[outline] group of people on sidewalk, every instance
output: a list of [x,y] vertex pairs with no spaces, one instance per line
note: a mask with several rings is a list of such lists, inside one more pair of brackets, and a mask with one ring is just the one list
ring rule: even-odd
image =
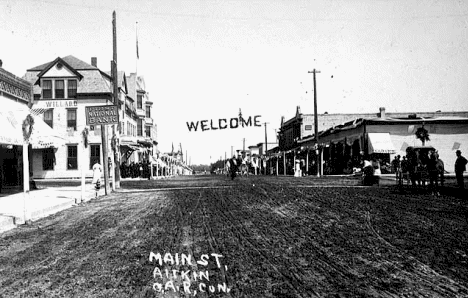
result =
[[[429,179],[429,186],[436,192],[438,187],[438,182],[440,182],[440,186],[444,187],[445,175],[445,171],[444,162],[440,159],[437,150],[432,150],[426,155],[412,154],[405,156],[401,159],[400,155],[395,156],[395,157],[391,164],[396,180],[399,185],[402,185],[404,180],[411,181],[412,185],[424,185],[427,178]],[[461,151],[457,149],[456,154],[457,158],[454,167],[458,189],[464,189],[464,179],[463,174],[466,170],[467,159],[461,155]],[[428,177],[423,176],[427,174]]]

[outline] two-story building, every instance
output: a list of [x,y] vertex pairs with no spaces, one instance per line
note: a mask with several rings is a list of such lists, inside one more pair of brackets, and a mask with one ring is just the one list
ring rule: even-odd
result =
[[[23,77],[34,85],[34,102],[33,109],[42,111],[43,118],[46,123],[67,140],[65,145],[58,148],[46,148],[33,153],[33,169],[35,178],[76,178],[81,176],[81,169],[83,166],[87,177],[92,175],[91,169],[96,160],[103,164],[102,155],[101,126],[87,126],[85,110],[87,106],[113,105],[111,79],[109,75],[101,71],[97,66],[97,59],[93,58],[91,65],[71,55],[63,58],[59,57],[54,60],[29,69]],[[86,127],[89,129],[87,149],[83,144],[83,132]],[[110,131],[109,126],[105,126],[108,131],[108,136]]]

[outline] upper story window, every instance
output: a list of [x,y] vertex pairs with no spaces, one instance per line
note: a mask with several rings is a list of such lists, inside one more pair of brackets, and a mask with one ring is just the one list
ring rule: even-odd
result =
[[48,79],[43,80],[41,85],[42,89],[42,99],[50,99],[54,98],[58,99],[71,98],[76,98],[77,94],[77,89],[78,81],[75,79],[71,79],[67,80],[61,79],[54,80]]
[[76,98],[77,92],[77,80],[68,80],[68,89],[67,87],[68,94],[68,98]]
[[151,106],[147,105],[146,108],[145,115],[146,113],[146,118],[151,118]]
[[145,129],[145,133],[146,137],[151,138],[151,128],[150,126],[146,126]]
[[42,95],[44,99],[48,99],[52,98],[52,80],[43,80],[42,83]]
[[143,107],[143,95],[138,94],[137,97],[137,109],[142,109]]
[[137,122],[137,136],[143,136],[143,121],[140,119],[138,119]]
[[52,129],[53,127],[53,109],[50,109],[44,112],[44,116],[43,118],[44,122],[48,124]]
[[76,116],[77,110],[75,109],[67,109],[67,128],[76,131],[77,129],[77,114]]
[[64,80],[55,80],[55,98],[56,98],[60,99],[65,98],[65,91],[64,84]]

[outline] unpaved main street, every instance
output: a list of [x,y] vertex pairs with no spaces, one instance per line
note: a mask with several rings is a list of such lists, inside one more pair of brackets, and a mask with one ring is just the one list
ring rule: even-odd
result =
[[0,297],[272,297],[468,297],[468,228],[465,203],[456,197],[445,195],[438,197],[399,191],[394,186],[372,187],[358,187],[347,185],[346,181],[285,177],[245,177],[232,181],[222,176],[177,177],[169,180],[124,182],[120,191],[4,233],[0,235]]

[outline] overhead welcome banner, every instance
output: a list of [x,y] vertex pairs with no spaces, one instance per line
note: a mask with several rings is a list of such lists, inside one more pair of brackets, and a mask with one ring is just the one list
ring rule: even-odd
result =
[[249,116],[248,118],[243,117],[241,112],[239,112],[239,117],[232,118],[228,119],[225,118],[213,120],[214,119],[208,120],[204,120],[193,122],[186,122],[189,131],[198,131],[199,128],[201,131],[216,130],[231,129],[235,129],[241,127],[261,127],[260,119],[260,115],[253,116]]

